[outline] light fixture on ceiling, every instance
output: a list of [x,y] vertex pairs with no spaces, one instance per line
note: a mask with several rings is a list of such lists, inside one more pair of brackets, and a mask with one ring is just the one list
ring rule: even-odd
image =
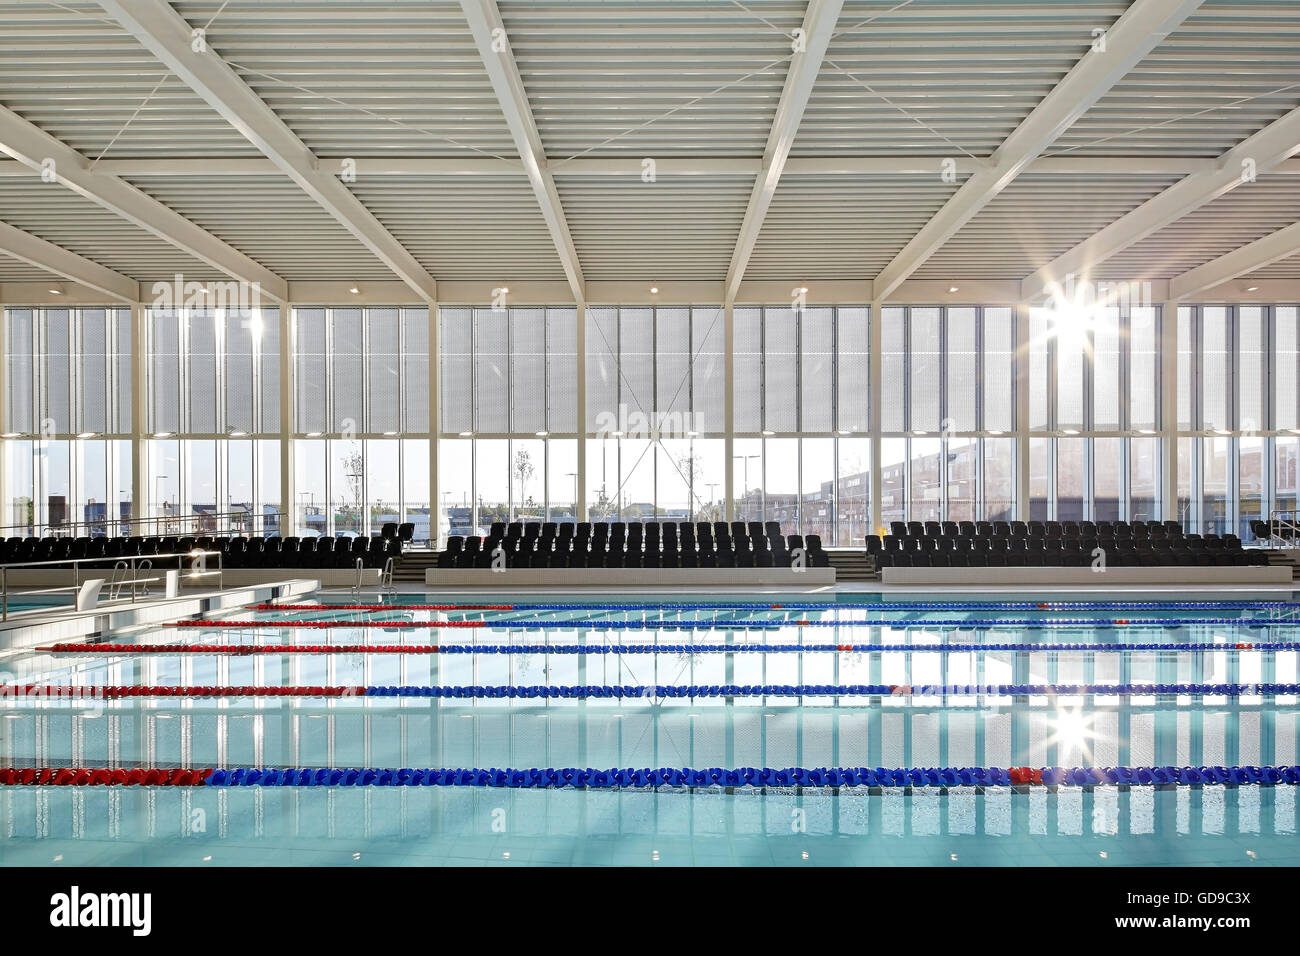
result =
[[991,436],[999,436],[1003,434],[1003,431],[998,429],[989,429],[987,433]]
[[459,437],[466,438],[472,437],[473,435],[472,431],[463,431],[459,433]]
[[97,433],[92,431],[85,431],[77,434],[75,438],[82,440],[90,439],[96,437]]
[[1258,291],[1259,286],[1255,285],[1251,285],[1253,286],[1246,287],[1245,292],[1253,292]]
[[809,288],[805,286],[800,286],[795,290],[798,294],[805,295],[809,292]]
[[775,432],[771,430],[762,430],[761,435],[765,437],[770,437],[775,435]]
[[165,439],[173,437],[173,432],[163,431],[159,432],[155,432],[152,437],[156,439]]
[[356,295],[361,293],[358,285],[353,285],[348,288],[349,293]]
[[229,437],[236,438],[246,437],[248,433],[242,430],[233,430],[229,432]]
[[1154,435],[1158,433],[1153,429],[1143,428],[1138,429],[1138,433],[1142,435]]
[[659,290],[657,286],[651,286],[649,290],[650,294],[658,294]]
[[323,433],[319,431],[314,431],[306,433],[306,437],[311,438],[318,438],[323,436]]
[[387,437],[394,437],[398,435],[398,431],[391,430],[389,431],[384,431],[383,435]]
[[928,434],[927,430],[914,429],[912,433],[914,435],[924,436]]
[[535,436],[544,438],[548,436],[549,432],[545,430],[540,430],[535,432]]
[[63,295],[63,290],[58,287],[52,287],[47,290],[50,294],[57,295]]
[[955,293],[959,291],[959,287],[955,286],[951,286],[947,289],[949,293]]
[[509,294],[510,288],[502,286],[497,291],[501,294]]

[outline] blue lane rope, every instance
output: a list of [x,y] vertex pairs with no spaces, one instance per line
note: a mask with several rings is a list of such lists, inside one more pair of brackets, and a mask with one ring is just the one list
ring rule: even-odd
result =
[[863,696],[874,697],[901,696],[1040,696],[1096,695],[1101,696],[1201,695],[1218,696],[1275,696],[1300,694],[1300,683],[1151,684],[1130,684],[1061,685],[1035,684],[964,685],[875,685],[857,684],[837,685],[815,684],[783,685],[562,685],[365,686],[360,697],[468,698],[489,699],[597,699],[749,697]]
[[[573,630],[700,631],[737,630],[775,631],[791,627],[835,628],[874,627],[896,630],[986,630],[996,628],[1011,628],[1025,630],[1077,629],[1082,630],[1176,628],[1215,626],[1254,629],[1300,626],[1300,617],[1291,619],[1177,618],[1121,619],[1058,618],[1040,619],[1016,618],[992,618],[969,621],[945,619],[875,620],[871,619],[799,620],[786,623],[748,619],[698,621],[540,620],[490,620],[481,623],[484,630],[545,631]],[[227,621],[212,622],[210,630],[239,630],[311,628],[319,623],[314,621],[280,621],[259,619],[233,624]],[[408,625],[402,618],[391,623],[436,630],[441,622],[432,620]],[[366,617],[366,627],[381,629],[386,622],[372,615]],[[347,630],[347,620],[329,619],[333,628]],[[199,630],[208,629],[205,622],[199,621],[186,626]]]
[[717,787],[789,788],[1000,787],[1023,785],[1096,787],[1115,786],[1295,785],[1300,782],[1300,766],[1169,767],[1050,767],[1030,772],[1027,768],[749,768],[625,768],[438,769],[384,768],[238,768],[213,770],[203,783],[211,787],[266,787],[405,786],[446,787],[623,789]]
[[[985,602],[964,601],[956,602],[924,601],[820,602],[770,603],[752,601],[744,602],[528,603],[511,602],[510,609],[519,611],[588,610],[639,611],[724,610],[797,611],[874,610],[884,611],[961,610],[983,611],[994,610],[1059,611],[1082,610],[1300,610],[1300,602],[1224,601],[1097,601],[1059,602],[1055,601]],[[506,613],[489,609],[467,609],[448,612],[471,614]],[[320,611],[333,611],[335,606],[321,603]],[[400,604],[385,606],[394,610],[412,609]]]
[[1003,642],[926,644],[730,644],[602,644],[438,645],[439,654],[635,654],[756,653],[844,652],[851,653],[898,652],[920,652],[957,653],[988,651],[1007,651],[1028,653],[1082,651],[1118,652],[1139,651],[1233,651],[1250,650],[1271,651],[1300,649],[1300,641],[1253,642],[1246,646],[1230,643],[1195,642],[1142,643],[1122,642],[1104,644],[1088,643],[1007,643]]

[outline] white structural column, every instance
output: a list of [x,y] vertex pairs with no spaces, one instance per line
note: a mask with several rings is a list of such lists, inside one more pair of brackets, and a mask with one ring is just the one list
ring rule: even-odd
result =
[[734,301],[792,147],[843,5],[843,0],[810,0],[803,23],[803,32],[799,39],[800,48],[793,54],[765,147],[763,156],[729,266],[725,290],[725,302]]
[[148,449],[146,443],[149,423],[148,394],[148,323],[150,319],[150,308],[147,303],[137,302],[131,306],[131,422],[132,434],[130,446],[132,481],[132,502],[131,519],[145,518],[149,514]]
[[553,176],[547,168],[546,158],[524,86],[495,0],[461,0],[461,5],[528,178],[536,197],[579,309],[585,304],[585,281]]
[[1300,253],[1300,221],[1283,228],[1179,275],[1170,280],[1169,291],[1171,298],[1184,300],[1226,282]]
[[1177,504],[1178,478],[1178,392],[1177,315],[1179,303],[1175,301],[1165,301],[1160,308],[1161,327],[1160,356],[1160,427],[1162,438],[1162,465],[1161,486],[1163,520],[1178,520]]
[[[1191,174],[1087,238],[1029,276],[1021,283],[1024,297],[1034,299],[1071,277],[1086,278],[1093,267],[1235,188],[1249,188],[1257,176],[1274,170],[1287,160],[1300,153],[1300,109],[1296,109],[1243,141],[1220,157],[1211,169]],[[1196,280],[1186,280],[1182,286],[1193,285]],[[1213,275],[1214,270],[1208,270],[1200,276]]]
[[26,166],[36,182],[43,182],[41,175],[53,176],[55,181],[237,280],[260,284],[263,293],[282,301],[288,294],[287,282],[250,258],[119,177],[96,170],[84,156],[6,108],[0,106],[0,151]]
[[577,521],[588,521],[587,508],[587,349],[586,339],[587,319],[587,307],[581,304],[576,310],[576,424],[577,442],[575,504],[575,516]]
[[882,524],[882,442],[881,437],[883,384],[882,329],[882,317],[883,301],[876,299],[870,303],[869,320],[868,368],[868,419],[870,447],[869,533],[876,533]]
[[441,418],[440,393],[441,385],[441,323],[440,310],[436,303],[430,303],[428,311],[427,339],[428,345],[428,388],[429,474],[428,479],[429,495],[430,547],[436,551],[444,546],[441,535],[440,452]]
[[735,519],[734,480],[735,384],[735,336],[734,305],[728,301],[724,306],[724,481],[724,520],[729,522]]
[[103,0],[100,5],[169,69],[222,116],[398,276],[427,302],[437,297],[434,279],[332,172],[323,171],[312,152],[220,56],[204,43],[196,52],[191,25],[164,0]]
[[296,505],[294,496],[295,480],[294,430],[295,365],[294,358],[297,352],[295,336],[295,326],[292,303],[285,302],[281,305],[279,317],[279,364],[280,460],[281,464],[280,483],[281,535],[298,535]]
[[135,280],[6,223],[0,222],[0,251],[21,261],[87,287],[105,295],[115,302],[134,303],[139,297],[139,285]]
[[977,170],[881,272],[874,283],[875,294],[885,298],[1015,179],[1041,153],[1114,86],[1161,41],[1202,4],[1202,0],[1135,0],[1083,57],[1014,130],[993,155],[990,166]]
[[1030,457],[1030,306],[1024,302],[1016,305],[1015,400],[1015,432],[1016,440],[1015,463],[1015,518],[1026,522],[1030,517],[1030,484],[1031,480]]

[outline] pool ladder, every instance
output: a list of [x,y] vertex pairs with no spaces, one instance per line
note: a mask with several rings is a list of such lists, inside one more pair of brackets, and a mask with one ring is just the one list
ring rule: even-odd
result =
[[[133,569],[130,562],[123,560],[115,561],[109,592],[109,599],[115,601],[119,599],[122,590],[129,582],[134,596],[138,576],[141,571],[147,572],[152,569],[152,562],[148,559],[144,559]],[[149,579],[145,578],[141,583],[143,596],[149,596]]]

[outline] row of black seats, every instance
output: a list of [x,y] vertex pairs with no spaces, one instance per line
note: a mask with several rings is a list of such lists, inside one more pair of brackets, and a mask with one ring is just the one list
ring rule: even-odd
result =
[[890,525],[891,534],[898,537],[964,538],[993,537],[1056,539],[1076,538],[1106,540],[1143,539],[1175,539],[1184,537],[1183,527],[1176,521],[1154,521],[906,521],[893,521]]
[[1267,542],[1273,539],[1284,541],[1293,541],[1300,537],[1300,522],[1294,519],[1281,519],[1266,521],[1257,519],[1249,521],[1249,527],[1254,538],[1260,542]]
[[0,565],[27,562],[80,560],[94,562],[91,566],[109,568],[119,559],[185,553],[194,550],[221,552],[223,568],[317,568],[352,567],[360,557],[367,567],[382,567],[388,558],[401,554],[402,538],[395,535],[387,537],[382,536],[349,538],[202,536],[59,537],[16,537],[0,540]]
[[642,568],[753,567],[829,567],[829,560],[818,535],[783,537],[778,522],[720,522],[710,523],[668,522],[526,523],[494,523],[487,538],[452,536],[437,561],[440,568]]
[[[910,533],[917,529],[899,522],[893,526],[909,533],[866,537],[866,548],[878,567],[955,566],[1090,566],[1104,562],[1105,566],[1261,566],[1269,563],[1263,551],[1245,551],[1237,535],[1184,534],[1178,525],[1176,534],[1170,533],[1172,522],[1155,525],[1132,524],[1124,536],[1116,536],[1113,522],[981,522],[987,530],[963,535],[961,525],[969,522],[957,523],[957,534],[945,534],[942,524],[934,522],[921,525],[919,534]],[[1034,533],[1036,524],[1045,530],[1059,529],[1060,533]]]

